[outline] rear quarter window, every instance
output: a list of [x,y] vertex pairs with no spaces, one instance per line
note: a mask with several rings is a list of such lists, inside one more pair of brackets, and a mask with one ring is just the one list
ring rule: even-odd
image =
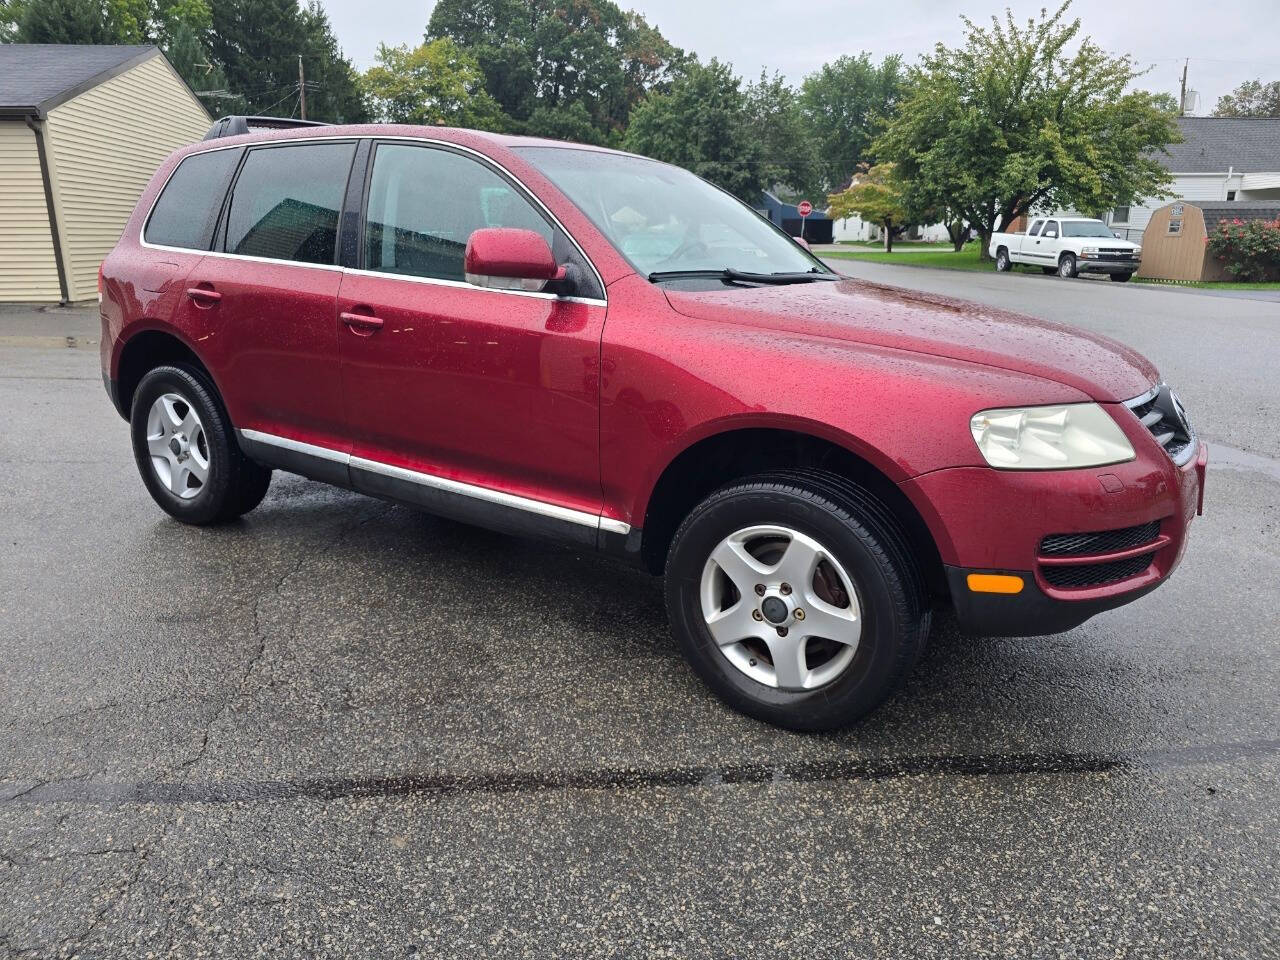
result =
[[144,240],[152,244],[198,250],[208,250],[228,185],[242,153],[242,149],[225,149],[190,155],[180,162],[163,189],[154,206],[144,230]]

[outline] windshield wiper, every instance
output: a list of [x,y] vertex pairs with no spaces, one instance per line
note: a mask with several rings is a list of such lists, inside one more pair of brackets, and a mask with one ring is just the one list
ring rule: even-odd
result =
[[816,268],[803,272],[756,273],[727,267],[719,269],[700,269],[661,271],[651,272],[648,276],[649,282],[661,282],[674,279],[705,278],[712,279],[720,279],[726,282],[769,284],[777,285],[825,280],[838,280],[839,276],[835,274],[825,273]]

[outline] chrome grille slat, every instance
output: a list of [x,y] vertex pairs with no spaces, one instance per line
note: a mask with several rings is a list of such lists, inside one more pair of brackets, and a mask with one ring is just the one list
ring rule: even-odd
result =
[[1195,452],[1194,433],[1179,402],[1167,384],[1161,383],[1140,396],[1124,403],[1134,414],[1178,466],[1184,465]]

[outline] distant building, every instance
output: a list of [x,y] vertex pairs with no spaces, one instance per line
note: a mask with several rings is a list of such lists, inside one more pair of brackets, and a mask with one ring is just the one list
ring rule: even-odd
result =
[[757,211],[782,229],[791,236],[798,237],[803,234],[805,240],[811,243],[827,244],[832,242],[832,222],[829,216],[815,204],[811,213],[807,218],[801,218],[796,204],[785,203],[770,191],[763,191]]
[[[1280,118],[1180,117],[1178,123],[1184,142],[1168,146],[1169,156],[1159,155],[1160,161],[1173,176],[1171,191],[1176,199],[1193,203],[1239,201],[1270,203],[1280,201]],[[1170,203],[1167,198],[1116,208],[1104,217],[1114,231],[1128,239],[1139,240],[1155,210]]]
[[178,147],[201,139],[212,121],[207,111],[155,46],[0,44],[0,302],[76,301],[95,297],[98,266],[117,240],[145,184],[165,157]]

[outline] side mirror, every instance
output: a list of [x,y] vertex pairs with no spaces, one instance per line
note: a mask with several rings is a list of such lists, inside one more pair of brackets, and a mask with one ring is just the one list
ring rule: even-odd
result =
[[805,238],[796,236],[792,238],[795,242],[807,251],[811,251],[811,245]]
[[467,282],[480,287],[516,290],[541,291],[548,282],[564,280],[566,270],[556,263],[549,245],[540,234],[532,230],[512,228],[483,228],[473,232],[468,239],[464,260],[464,274]]

